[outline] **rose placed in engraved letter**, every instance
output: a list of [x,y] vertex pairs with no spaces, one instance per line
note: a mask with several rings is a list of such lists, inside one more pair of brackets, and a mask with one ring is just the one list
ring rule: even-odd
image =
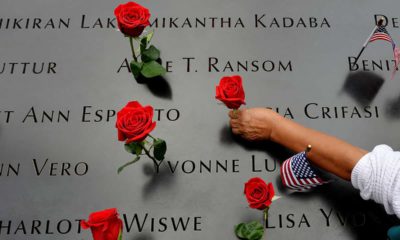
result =
[[245,104],[245,95],[244,90],[242,84],[242,79],[241,77],[236,75],[237,76],[226,76],[221,79],[219,84],[216,88],[216,99],[217,99],[223,102],[228,108],[233,109],[237,109],[243,104]]
[[142,107],[139,102],[135,101],[131,101],[122,109],[117,113],[116,127],[118,130],[118,141],[126,141],[126,145],[132,142],[140,142],[144,140],[152,130],[156,127],[156,123],[153,120],[153,107],[149,106]]
[[272,199],[274,196],[274,189],[272,183],[267,184],[260,178],[251,178],[247,183],[245,183],[244,195],[245,193],[250,208],[259,209],[259,210],[263,210],[267,208],[271,205],[272,201]]
[[82,220],[81,222],[81,226],[84,230],[90,228],[93,236],[93,240],[116,240],[121,239],[122,231],[122,220],[118,218],[117,208],[111,208],[113,209],[108,209],[96,212],[90,214],[88,221]]
[[253,221],[246,223],[241,223],[235,226],[235,234],[239,239],[244,240],[261,240],[264,235],[264,231],[267,225],[269,207],[273,201],[279,198],[275,196],[274,189],[272,183],[266,184],[264,180],[260,178],[256,177],[251,179],[245,184],[244,193],[249,204],[249,207],[263,211],[263,224],[257,221]]
[[148,9],[134,2],[126,2],[128,3],[118,5],[115,9],[114,12],[120,31],[126,35],[133,37],[139,37],[143,31],[146,27],[150,25],[149,19],[150,17],[150,13]]
[[150,24],[149,17],[150,19],[150,11],[146,8],[134,2],[126,2],[128,3],[118,5],[114,10],[119,29],[129,41],[133,60],[129,63],[130,71],[138,83],[146,83],[146,81],[152,78],[160,77],[167,73],[164,66],[159,63],[161,63],[160,50],[151,43],[154,33],[154,31],[144,31]]
[[[125,150],[131,154],[136,155],[134,159],[118,168],[117,172],[119,173],[126,167],[138,161],[144,154],[153,160],[156,171],[159,165],[164,159],[165,154],[167,150],[167,145],[164,139],[153,137],[150,133],[156,126],[156,122],[153,122],[153,106],[142,106],[138,101],[131,101],[117,113],[116,126],[118,133],[118,141],[125,141]],[[151,154],[151,150],[153,150],[153,154]]]

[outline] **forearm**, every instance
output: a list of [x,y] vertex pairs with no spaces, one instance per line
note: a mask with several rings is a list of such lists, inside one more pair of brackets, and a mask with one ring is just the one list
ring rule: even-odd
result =
[[352,170],[360,158],[368,152],[344,141],[320,132],[305,127],[290,120],[277,115],[275,118],[270,138],[271,140],[284,146],[295,152],[304,151],[307,145],[312,145],[312,151],[308,153],[308,157],[312,162],[313,164],[342,178],[348,180],[350,180]]

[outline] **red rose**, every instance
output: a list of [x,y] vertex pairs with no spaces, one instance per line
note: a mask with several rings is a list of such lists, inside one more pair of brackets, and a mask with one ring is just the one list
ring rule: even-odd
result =
[[149,106],[142,107],[140,103],[136,101],[130,102],[122,109],[117,113],[116,127],[118,130],[118,141],[125,141],[126,139],[126,144],[133,142],[140,142],[144,140],[147,136],[156,126],[156,122],[153,122],[153,107]]
[[275,195],[274,190],[272,183],[267,184],[260,178],[252,178],[246,183],[245,184],[244,195],[245,193],[250,208],[254,208],[256,209],[263,210],[270,206],[271,202],[272,204],[272,199]]
[[150,13],[148,9],[134,2],[130,2],[118,5],[115,9],[114,12],[120,31],[126,35],[133,37],[138,37],[143,31],[145,27],[150,25],[149,19],[150,17]]
[[81,222],[81,226],[84,230],[90,228],[93,236],[93,240],[118,240],[119,235],[122,231],[122,220],[118,218],[117,208],[111,208],[113,209],[108,209],[96,212],[90,214],[88,221],[82,220]]
[[228,108],[233,109],[237,109],[243,104],[245,104],[245,95],[244,90],[242,84],[242,78],[239,76],[226,76],[221,79],[219,84],[216,88],[216,98],[224,103]]

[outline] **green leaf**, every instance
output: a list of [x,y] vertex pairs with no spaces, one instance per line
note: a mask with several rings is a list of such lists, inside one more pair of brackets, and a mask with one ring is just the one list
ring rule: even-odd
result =
[[249,222],[247,225],[248,230],[250,231],[254,231],[263,230],[263,226],[260,222],[256,221],[251,221],[253,222]]
[[258,240],[262,238],[264,231],[263,225],[259,222],[257,221],[253,221],[247,224],[247,230],[248,232],[246,238],[250,240]]
[[147,43],[147,38],[145,37],[141,39],[140,44],[140,53],[143,54],[143,52],[147,47],[148,41]]
[[243,235],[243,230],[245,227],[245,223],[241,223],[235,226],[235,233],[238,238],[244,239],[245,237],[244,233]]
[[140,40],[140,53],[142,54],[145,49],[146,49],[150,42],[153,36],[154,32],[155,31],[151,31]]
[[118,168],[117,172],[118,174],[126,167],[136,162],[140,159],[140,156],[136,156],[136,158],[129,162],[125,164]]
[[160,55],[160,51],[155,47],[152,45],[147,49],[143,50],[141,56],[142,61],[146,62],[150,62],[150,61],[159,59]]
[[126,151],[132,154],[140,155],[142,153],[143,149],[142,145],[140,143],[132,142],[133,143],[125,144],[125,146],[124,146]]
[[167,146],[165,141],[159,138],[153,141],[155,142],[153,143],[154,151],[153,149],[154,158],[160,161],[164,160],[164,157],[167,150]]
[[149,44],[154,34],[154,31],[151,31],[149,32],[144,36],[142,40],[145,39],[147,46]]
[[146,36],[147,44],[150,43],[151,40],[154,34],[154,31],[149,32]]
[[263,236],[264,232],[263,225],[260,223],[256,221],[251,221],[253,222],[246,223],[242,223],[236,226],[235,229],[235,233],[238,238],[248,240],[260,240]]
[[247,239],[252,240],[258,240],[262,239],[263,235],[264,232],[262,231],[252,231],[247,237]]
[[165,74],[166,72],[165,68],[155,61],[151,61],[143,64],[143,66],[141,70],[141,73],[144,77],[148,78],[152,78],[157,76],[161,76]]
[[130,66],[132,73],[133,74],[135,79],[137,79],[140,75],[141,70],[143,65],[143,63],[139,62],[135,62],[133,59],[130,64]]

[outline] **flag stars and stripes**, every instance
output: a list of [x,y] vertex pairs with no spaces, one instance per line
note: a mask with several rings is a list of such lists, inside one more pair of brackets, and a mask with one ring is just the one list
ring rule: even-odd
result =
[[281,178],[284,186],[296,191],[304,191],[323,184],[328,183],[328,182],[319,177],[316,172],[307,159],[306,152],[301,152],[284,161],[281,167]]
[[392,73],[392,77],[391,78],[393,79],[397,70],[398,66],[400,62],[400,50],[396,45],[392,38],[384,26],[378,26],[371,37],[370,36],[369,42],[373,42],[377,40],[383,40],[391,43],[393,50],[394,57],[395,63],[395,67]]
[[382,40],[387,41],[391,43],[393,48],[395,47],[394,41],[392,39],[388,32],[384,26],[379,26],[375,31],[369,40],[369,42],[373,42],[377,40]]
[[363,46],[363,47],[357,56],[354,62],[354,64],[356,64],[363,51],[365,50],[368,44],[368,43],[380,40],[386,41],[391,43],[393,51],[395,63],[394,71],[393,69],[391,78],[394,79],[394,77],[398,69],[398,65],[400,64],[400,48],[397,46],[385,27],[383,26],[382,25],[383,19],[380,19],[378,24],[379,25],[374,27],[374,29],[367,39]]

